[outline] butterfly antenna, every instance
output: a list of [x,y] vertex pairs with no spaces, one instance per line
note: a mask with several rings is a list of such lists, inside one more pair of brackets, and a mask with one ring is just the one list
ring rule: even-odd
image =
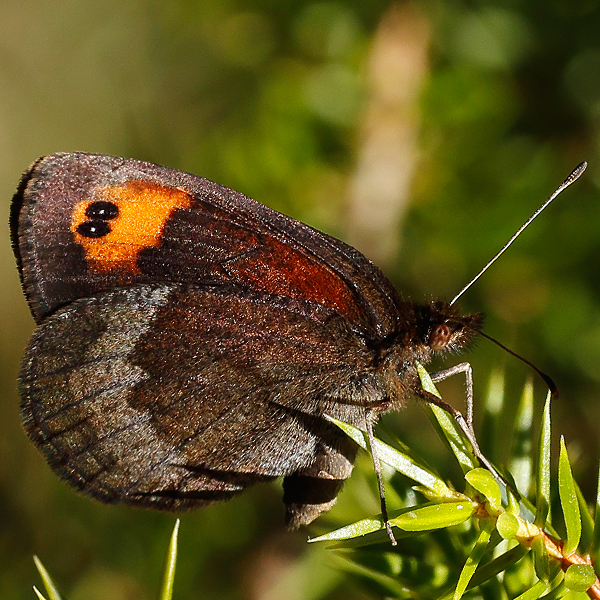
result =
[[[557,189],[553,193],[531,216],[516,232],[493,258],[480,270],[478,274],[463,287],[450,303],[452,305],[484,274],[487,270],[510,246],[517,238],[544,209],[563,191],[578,179],[585,170],[587,166],[587,162],[581,162],[571,173]],[[543,376],[538,370],[538,373],[546,380],[547,376]],[[515,355],[518,359],[528,362],[520,357]],[[495,340],[491,340],[497,343]]]
[[557,398],[558,396],[558,387],[552,378],[542,371],[532,363],[509,348],[507,347],[497,340],[481,331],[477,331],[478,335],[492,342],[502,349],[528,366],[538,374],[545,383],[550,391],[552,397]]

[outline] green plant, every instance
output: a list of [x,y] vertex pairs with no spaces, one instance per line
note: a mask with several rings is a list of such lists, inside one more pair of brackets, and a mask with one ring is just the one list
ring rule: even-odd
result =
[[[533,470],[532,444],[523,443],[516,445],[511,461],[520,489],[527,491],[520,499],[496,481],[487,470],[480,469],[469,445],[450,416],[436,406],[426,406],[464,473],[466,484],[464,492],[454,491],[406,448],[396,449],[378,440],[376,449],[381,461],[415,482],[414,494],[410,494],[409,507],[390,513],[389,518],[400,544],[396,550],[389,544],[381,516],[362,520],[311,540],[315,542],[335,542],[338,564],[387,596],[402,598],[440,598],[457,600],[462,597],[535,599],[540,598],[600,598],[600,583],[593,566],[600,550],[600,492],[595,509],[595,521],[572,475],[565,443],[561,437],[557,486],[551,486],[550,465],[551,438],[550,399],[548,395],[540,428],[537,463]],[[532,405],[533,393],[531,383],[526,385],[515,421],[516,437],[521,440],[533,437]],[[335,422],[363,448],[367,447],[366,434],[344,423]],[[558,497],[563,520],[556,526],[550,508]],[[438,394],[426,371],[420,367],[423,388]]]
[[[177,519],[174,527],[171,536],[165,559],[163,571],[159,588],[158,600],[172,600],[173,594],[173,587],[177,557],[177,548],[179,527],[180,521]],[[49,600],[63,600],[52,578],[38,557],[34,555],[34,561],[41,578]],[[33,590],[39,600],[48,600],[34,585]]]

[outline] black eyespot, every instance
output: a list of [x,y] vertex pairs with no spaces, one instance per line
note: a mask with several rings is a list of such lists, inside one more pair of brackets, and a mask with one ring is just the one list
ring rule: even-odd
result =
[[117,217],[119,213],[119,209],[117,205],[111,202],[103,201],[97,201],[88,205],[85,213],[88,218],[93,219],[109,220]]
[[96,219],[91,221],[86,221],[80,224],[77,228],[77,232],[84,237],[91,238],[100,238],[105,236],[112,230],[106,220]]

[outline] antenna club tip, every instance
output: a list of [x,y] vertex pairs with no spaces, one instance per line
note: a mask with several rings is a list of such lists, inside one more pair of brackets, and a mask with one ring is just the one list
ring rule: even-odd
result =
[[552,378],[545,374],[543,374],[543,379],[546,384],[547,385],[551,395],[552,399],[558,399],[560,394],[559,393],[558,387]]
[[578,165],[572,172],[567,179],[565,183],[569,185],[581,176],[586,169],[588,165],[587,161],[584,161]]

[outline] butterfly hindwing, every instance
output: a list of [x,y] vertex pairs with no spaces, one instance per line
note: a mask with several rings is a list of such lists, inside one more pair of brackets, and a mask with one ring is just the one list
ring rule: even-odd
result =
[[85,492],[108,502],[149,505],[164,509],[180,509],[227,498],[253,483],[284,475],[289,522],[294,525],[308,522],[331,505],[344,479],[350,475],[357,446],[321,416],[325,413],[364,427],[364,405],[381,403],[368,347],[351,331],[346,319],[326,307],[244,291],[178,284],[138,284],[79,300],[59,310],[39,326],[28,349],[22,372],[23,413],[26,430],[61,476]]

